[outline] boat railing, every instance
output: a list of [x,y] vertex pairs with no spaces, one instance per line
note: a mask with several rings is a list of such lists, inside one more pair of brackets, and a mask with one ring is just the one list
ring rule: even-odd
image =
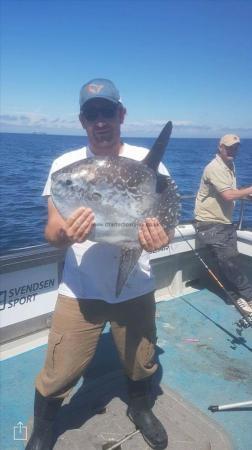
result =
[[[245,207],[250,206],[248,207],[252,207],[252,196],[242,199],[236,201],[239,203],[239,208],[238,206],[237,215],[238,217],[236,221],[236,229],[238,230],[242,230],[244,227],[244,221]],[[180,197],[182,201],[189,200],[195,200],[196,196],[193,194],[188,194],[183,195],[183,193]],[[184,223],[183,219],[180,223]],[[191,220],[192,223],[193,219],[193,217]]]
[[240,200],[240,206],[239,219],[237,225],[237,230],[241,230],[243,229],[243,225],[245,209],[245,205],[249,203],[250,203],[250,207],[252,207],[252,197],[251,195],[251,199],[244,199]]

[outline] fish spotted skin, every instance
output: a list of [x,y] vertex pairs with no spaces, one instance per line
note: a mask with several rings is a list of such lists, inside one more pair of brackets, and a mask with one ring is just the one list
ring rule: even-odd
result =
[[65,219],[71,215],[76,209],[82,206],[91,208],[95,215],[96,224],[89,239],[98,242],[106,242],[121,245],[126,243],[133,246],[138,242],[138,227],[143,220],[148,217],[157,217],[163,226],[167,230],[173,227],[177,217],[176,204],[178,200],[177,189],[170,178],[158,175],[163,181],[163,193],[157,192],[158,183],[156,173],[138,161],[122,157],[105,158],[88,158],[74,163],[52,174],[52,186],[51,191],[53,203]]
[[73,163],[53,173],[52,178],[51,192],[53,203],[65,220],[79,207],[88,207],[92,209],[95,215],[95,224],[88,238],[90,241],[110,243],[121,247],[121,255],[117,279],[116,294],[118,296],[141,254],[141,250],[138,239],[138,233],[139,225],[148,217],[156,217],[167,232],[178,224],[180,212],[180,198],[176,184],[169,176],[162,175],[156,171],[171,132],[171,126],[169,122],[159,136],[148,155],[142,162],[120,156],[116,157],[97,157],[87,158]]

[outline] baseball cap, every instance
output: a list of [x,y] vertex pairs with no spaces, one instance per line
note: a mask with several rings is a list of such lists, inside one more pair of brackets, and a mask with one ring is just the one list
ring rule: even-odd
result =
[[232,134],[226,134],[228,135],[224,135],[220,140],[219,145],[224,145],[228,147],[241,142],[239,136]]
[[89,100],[97,98],[102,98],[110,101],[114,103],[119,103],[120,99],[120,95],[119,92],[113,83],[113,82],[107,79],[101,79],[93,79],[88,82],[82,86],[80,93],[79,104],[80,102],[80,109],[84,108],[83,107]]

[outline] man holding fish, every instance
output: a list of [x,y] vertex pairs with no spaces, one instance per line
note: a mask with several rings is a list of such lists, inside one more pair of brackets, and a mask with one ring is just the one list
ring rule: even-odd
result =
[[[55,247],[67,247],[64,270],[49,337],[46,361],[36,380],[33,433],[27,445],[26,450],[49,450],[53,444],[53,424],[60,406],[89,364],[95,352],[99,338],[107,321],[111,323],[111,330],[127,379],[129,395],[128,416],[140,431],[147,442],[153,449],[166,449],[168,442],[167,433],[152,411],[150,403],[151,379],[158,367],[155,357],[155,347],[156,341],[154,283],[151,271],[149,253],[169,244],[178,220],[179,203],[176,188],[164,166],[160,162],[171,132],[171,122],[164,130],[163,134],[149,153],[147,149],[122,143],[120,133],[126,110],[121,102],[118,90],[110,80],[94,79],[84,85],[80,93],[80,121],[88,136],[88,146],[65,154],[54,160],[43,194],[48,197],[48,221],[45,231],[46,239]],[[110,222],[118,225],[109,227]]]

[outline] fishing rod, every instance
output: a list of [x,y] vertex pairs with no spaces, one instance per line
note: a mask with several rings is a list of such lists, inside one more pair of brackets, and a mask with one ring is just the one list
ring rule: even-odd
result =
[[[107,445],[106,443],[104,447],[103,445],[103,450],[121,450],[121,445],[127,441],[140,432],[140,430],[138,429],[128,434],[118,441],[112,443],[112,445],[111,447],[109,442]],[[108,445],[110,446],[107,446]]]
[[[216,283],[223,291],[229,300],[235,305],[235,303],[233,299],[224,286],[221,282],[213,272],[202,258],[199,253],[192,246],[179,229],[177,226],[176,229],[179,233],[183,239],[188,245],[193,252],[194,254],[200,261],[209,274]],[[245,328],[252,327],[252,313],[248,315],[247,315],[241,311],[240,311],[242,318],[237,323],[238,327],[243,328]]]
[[250,195],[245,198],[241,199],[240,198],[241,204],[240,208],[239,219],[236,228],[237,230],[241,230],[242,228],[243,221],[244,217],[245,205],[246,201],[252,202],[252,195]]
[[242,402],[228,404],[220,405],[211,405],[207,408],[211,411],[214,412],[220,411],[237,409],[244,408],[251,408],[252,406],[252,401],[246,401]]

